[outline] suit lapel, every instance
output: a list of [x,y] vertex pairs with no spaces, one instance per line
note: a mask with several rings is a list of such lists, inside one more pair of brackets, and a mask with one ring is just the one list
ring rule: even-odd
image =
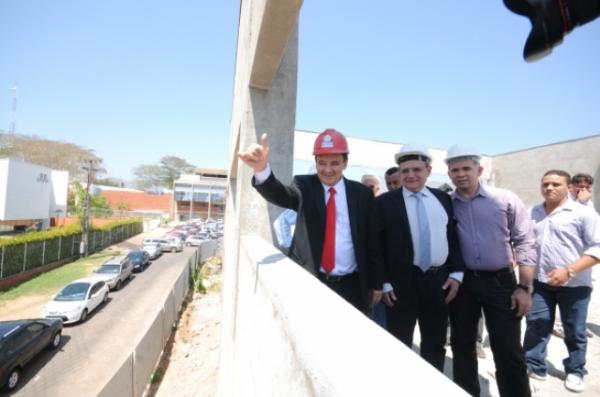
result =
[[[401,187],[396,193],[397,201],[398,206],[402,224],[405,225],[408,236],[411,236],[410,229],[410,225],[408,217],[406,205],[403,192],[404,188],[405,187]],[[412,239],[408,237],[408,242],[410,249],[412,256],[413,254],[414,248],[412,243]]]
[[346,198],[348,209],[348,215],[350,223],[351,233],[353,242],[356,247],[355,237],[358,236],[357,231],[357,222],[358,216],[355,215],[359,213],[359,204],[358,195],[353,185],[348,183],[347,178],[343,177],[344,182],[346,191]]
[[315,200],[314,204],[317,209],[318,213],[319,230],[325,230],[326,211],[325,200],[325,196],[323,186],[319,179],[317,175],[314,175],[313,180],[313,189],[315,190],[314,199]]

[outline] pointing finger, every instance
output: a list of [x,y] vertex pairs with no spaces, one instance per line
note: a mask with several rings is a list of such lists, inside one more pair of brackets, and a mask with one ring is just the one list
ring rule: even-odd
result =
[[260,141],[261,139],[261,146],[264,148],[262,149],[268,150],[269,146],[268,144],[267,133],[263,133],[261,136]]

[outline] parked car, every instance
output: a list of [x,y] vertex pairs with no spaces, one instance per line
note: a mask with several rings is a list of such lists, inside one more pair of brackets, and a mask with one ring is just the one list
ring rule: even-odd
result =
[[176,237],[180,238],[185,244],[185,242],[188,236],[187,232],[174,230],[175,231],[168,232],[166,236],[172,237]]
[[59,318],[66,324],[78,322],[85,322],[89,314],[103,303],[108,300],[109,289],[106,283],[102,280],[93,277],[79,279],[72,282],[66,286],[47,304],[46,304],[42,310],[41,316],[45,318]]
[[183,250],[184,246],[183,242],[180,238],[173,236],[166,235],[159,238],[152,238],[144,239],[143,242],[144,245],[149,244],[160,244],[162,252],[179,252]]
[[95,278],[103,280],[108,286],[110,290],[119,290],[123,284],[132,277],[133,270],[133,266],[128,256],[120,256],[107,261],[94,271],[95,274]]
[[184,247],[184,243],[183,240],[177,237],[171,236],[165,236],[164,238],[167,242],[168,251],[173,252],[179,252],[183,251]]
[[186,245],[189,246],[198,246],[204,242],[210,239],[210,237],[208,233],[204,232],[205,233],[199,233],[195,235],[189,236],[187,240],[186,241]]
[[143,245],[157,245],[161,248],[161,252],[169,251],[168,247],[165,246],[169,243],[162,237],[160,238],[155,237],[153,238],[149,238],[143,239]]
[[45,348],[57,349],[60,346],[63,324],[60,319],[29,319],[23,320],[0,321],[0,387],[8,391],[16,389],[19,383],[22,369],[25,365]]
[[143,271],[150,263],[150,256],[148,252],[142,249],[138,249],[140,250],[136,250],[130,251],[127,255],[127,257],[130,261],[133,267],[133,271]]
[[162,253],[162,248],[160,244],[145,244],[141,249],[148,253],[151,260],[158,258]]

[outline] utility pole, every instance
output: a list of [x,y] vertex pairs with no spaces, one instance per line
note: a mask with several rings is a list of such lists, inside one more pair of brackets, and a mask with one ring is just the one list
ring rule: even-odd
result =
[[193,214],[193,209],[194,191],[194,186],[193,181],[191,185],[190,184],[191,189],[190,202],[189,214],[189,218],[188,221],[191,221]]
[[89,252],[88,241],[89,243],[89,224],[90,202],[90,187],[92,180],[92,174],[99,170],[93,166],[96,160],[92,159],[85,159],[86,165],[81,168],[87,172],[87,182],[85,200],[84,213],[82,225],[83,232],[82,235],[82,240],[80,246],[80,254],[85,257],[87,257]]
[[12,93],[11,112],[11,121],[9,125],[9,134],[14,134],[16,129],[16,121],[17,99],[17,86],[15,83],[11,88]]

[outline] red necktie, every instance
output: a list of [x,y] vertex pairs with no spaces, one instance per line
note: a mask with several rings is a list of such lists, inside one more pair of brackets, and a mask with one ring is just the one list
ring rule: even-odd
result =
[[336,222],[336,210],[335,195],[336,191],[333,187],[329,187],[329,198],[327,204],[326,215],[325,236],[321,261],[322,266],[326,273],[330,273],[333,269],[335,265],[335,244]]

